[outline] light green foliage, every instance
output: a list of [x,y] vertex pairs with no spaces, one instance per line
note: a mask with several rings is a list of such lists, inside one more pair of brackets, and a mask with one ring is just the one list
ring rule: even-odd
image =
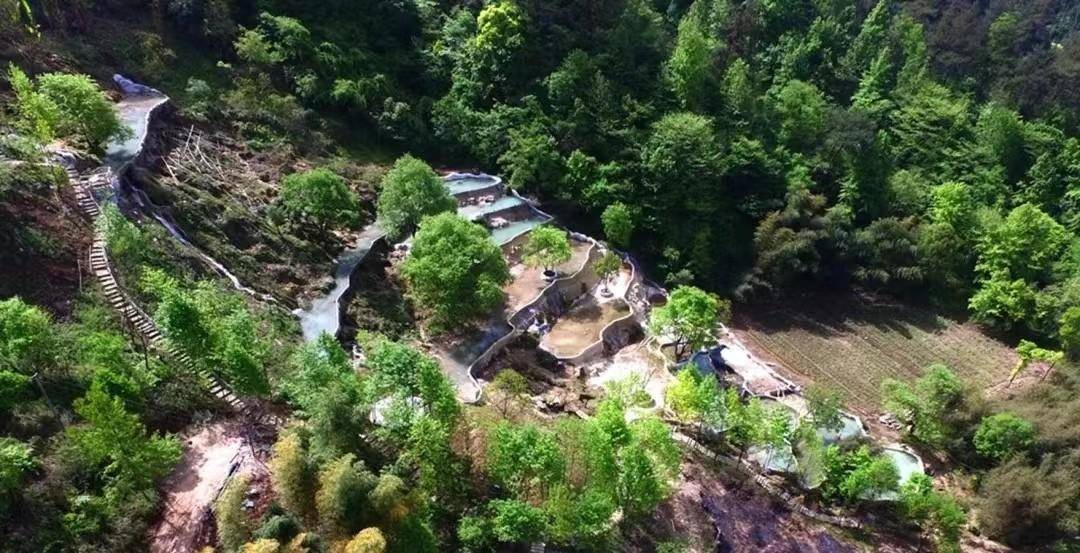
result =
[[323,232],[333,228],[353,228],[359,223],[359,200],[355,193],[350,190],[343,178],[326,169],[320,168],[300,173],[295,173],[287,176],[282,180],[278,206],[289,219],[298,222],[312,224]]
[[549,488],[559,483],[565,470],[566,462],[553,435],[532,425],[513,426],[502,422],[491,435],[488,456],[488,471],[494,479],[518,497],[525,499],[545,496]]
[[922,525],[931,536],[938,550],[943,553],[960,551],[959,543],[963,527],[966,522],[966,514],[957,500],[946,493],[934,490],[932,480],[924,474],[916,474],[900,488],[900,503],[902,511],[907,518]]
[[503,80],[516,53],[524,45],[525,15],[515,2],[508,0],[488,4],[477,16],[477,31],[469,45],[477,64],[489,79],[496,82]]
[[856,78],[861,76],[866,72],[877,57],[886,36],[891,19],[890,4],[887,0],[879,0],[869,12],[863,22],[858,34],[854,39],[849,50],[845,54],[843,60],[843,68],[849,77]]
[[56,73],[48,73],[36,77],[33,82],[16,66],[10,65],[8,73],[9,79],[16,94],[15,108],[19,115],[19,122],[32,134],[44,142],[59,138],[72,140],[95,152],[101,152],[107,141],[126,137],[131,132],[122,125],[110,101],[88,76]]
[[24,479],[39,466],[34,456],[33,450],[30,445],[12,438],[0,437],[0,515],[6,515],[9,503],[21,487]]
[[273,452],[269,465],[273,489],[278,502],[286,509],[310,524],[314,519],[314,506],[311,500],[314,483],[313,469],[309,463],[301,439],[295,431],[283,435],[274,445]]
[[1019,19],[1014,12],[1009,11],[1000,14],[989,26],[987,36],[987,46],[994,62],[999,63],[1006,63],[1014,54],[1014,49],[1020,36]]
[[225,378],[241,394],[265,394],[269,389],[265,364],[268,346],[259,336],[258,325],[241,296],[224,292],[209,282],[203,280],[192,290],[182,288],[179,282],[159,269],[145,269],[140,286],[159,301],[154,319],[162,326],[168,339],[186,352],[192,359]]
[[387,545],[386,539],[378,528],[371,527],[360,531],[345,545],[344,553],[385,553]]
[[1002,223],[985,232],[977,246],[978,258],[976,270],[980,280],[979,288],[969,302],[969,307],[975,319],[1008,328],[1023,322],[1035,327],[1038,323],[1035,307],[1035,295],[1039,287],[1051,280],[1054,268],[1069,247],[1070,233],[1045,213],[1030,204],[1024,204],[1012,210]]
[[677,357],[711,344],[715,339],[716,328],[719,323],[726,322],[730,315],[730,303],[693,286],[680,286],[672,292],[666,304],[653,310],[650,322],[650,331],[658,335],[671,335],[675,340]]
[[1019,114],[1002,106],[991,103],[982,108],[977,121],[976,132],[980,145],[988,151],[990,158],[1004,169],[1006,181],[1010,185],[1016,183],[1026,172],[1030,163],[1025,147],[1025,135],[1024,123]]
[[380,226],[388,235],[391,240],[400,240],[408,232],[417,226],[423,217],[454,210],[456,206],[456,202],[443,182],[426,162],[406,154],[398,159],[391,170],[383,177],[378,203],[377,216]]
[[679,23],[676,43],[671,55],[665,65],[665,73],[671,87],[683,108],[696,111],[706,106],[708,97],[715,85],[712,65],[714,52],[717,46],[709,35],[700,15],[701,10],[693,8]]
[[578,544],[587,549],[604,550],[613,526],[611,518],[617,507],[609,494],[595,488],[588,488],[576,495],[569,487],[560,486],[553,489],[543,507],[544,511],[548,518],[547,536],[551,541],[561,544]]
[[820,385],[811,385],[806,392],[806,397],[810,416],[817,428],[826,429],[836,431],[843,427],[842,410],[843,404],[840,396],[836,391]]
[[541,537],[545,527],[545,521],[543,511],[522,501],[497,499],[491,501],[488,506],[491,513],[491,527],[494,537],[501,542],[510,543],[529,544],[536,541]]
[[708,408],[718,400],[719,391],[714,378],[710,375],[701,375],[693,365],[689,364],[676,375],[676,381],[668,387],[665,393],[666,406],[682,421],[687,422],[699,421]]
[[146,232],[123,215],[115,204],[110,202],[102,206],[101,215],[95,223],[104,235],[109,254],[129,268],[134,268],[147,260],[150,243],[150,238]]
[[289,360],[289,370],[280,386],[308,420],[311,430],[311,452],[314,457],[324,460],[335,458],[358,447],[358,438],[362,423],[367,413],[362,404],[361,385],[348,361],[347,355],[335,338],[325,333],[314,343],[306,344],[297,350]]
[[822,488],[824,496],[834,500],[838,499],[850,503],[873,498],[883,493],[897,490],[899,477],[897,469],[891,459],[883,455],[873,455],[866,445],[852,451],[842,452],[836,445],[826,448],[825,457],[826,478]]
[[1064,358],[1064,352],[1042,348],[1030,341],[1022,339],[1016,349],[1019,362],[1015,365],[1010,374],[1009,383],[1011,384],[1020,373],[1032,362],[1038,362],[1047,363],[1050,369]]
[[630,241],[635,225],[634,217],[630,207],[621,202],[615,202],[606,207],[602,214],[601,219],[604,230],[604,233],[614,246],[624,248],[630,246]]
[[320,524],[325,536],[331,539],[341,538],[356,532],[368,511],[367,497],[377,484],[376,478],[366,468],[363,463],[350,454],[341,457],[325,465],[318,474],[318,490],[315,496],[315,504]]
[[933,188],[931,195],[930,218],[933,223],[951,225],[962,237],[973,238],[977,230],[977,224],[976,212],[979,206],[968,185],[957,182],[948,182]]
[[526,395],[529,391],[529,385],[527,379],[518,372],[507,367],[497,373],[490,384],[486,389],[490,397],[494,397],[493,403],[503,417],[508,417],[520,410],[526,408],[528,404],[528,399]]
[[370,401],[376,401],[390,395],[402,397],[418,397],[421,401],[425,412],[440,422],[452,427],[460,410],[453,387],[441,370],[436,360],[407,345],[383,339],[377,339],[368,347],[367,364],[372,370],[364,384],[365,394]]
[[46,368],[51,364],[57,352],[53,326],[49,315],[37,307],[26,303],[17,296],[0,301],[0,364],[11,369],[29,374],[35,370]]
[[779,132],[781,140],[787,145],[796,150],[802,150],[810,147],[818,140],[825,123],[825,116],[828,103],[820,91],[814,85],[796,80],[788,81],[777,93],[773,107],[777,114],[780,126]]
[[430,312],[432,330],[440,331],[448,330],[489,312],[504,298],[500,287],[510,279],[508,267],[500,249],[492,240],[484,228],[449,212],[423,219],[409,255],[402,267],[402,274],[409,286],[409,292],[423,308]]
[[1030,422],[1012,413],[1004,412],[985,417],[981,420],[973,438],[973,443],[977,452],[984,457],[997,461],[1002,461],[1014,454],[1026,452],[1033,445],[1035,433],[1034,428]]
[[1080,357],[1080,307],[1070,307],[1065,312],[1059,322],[1059,334],[1062,347],[1065,352],[1072,358]]
[[108,483],[108,494],[117,500],[131,494],[151,490],[157,479],[164,476],[181,457],[181,446],[174,437],[150,435],[137,416],[127,412],[121,399],[110,396],[100,389],[93,388],[74,404],[75,411],[86,423],[68,428],[67,436],[80,459],[89,466],[99,467]]
[[28,376],[15,372],[7,370],[0,370],[0,414],[5,414],[23,399],[29,389],[31,380]]
[[730,113],[730,117],[745,124],[749,123],[755,112],[756,92],[755,92],[749,65],[741,58],[737,58],[731,62],[726,70],[721,83],[721,89],[723,93],[724,106]]
[[614,252],[608,250],[594,265],[594,270],[604,283],[605,289],[611,279],[618,274],[622,267],[623,262],[621,257]]
[[244,509],[243,504],[251,481],[247,475],[240,475],[231,479],[218,497],[214,507],[218,539],[223,550],[227,552],[237,551],[251,538],[252,523]]
[[915,381],[914,386],[892,379],[887,379],[882,383],[883,401],[885,408],[897,418],[910,426],[910,434],[915,438],[931,446],[941,447],[950,436],[953,430],[949,424],[948,415],[952,414],[963,399],[963,384],[949,368],[943,365],[932,365],[924,374]]
[[419,487],[444,502],[457,501],[462,491],[464,472],[461,462],[451,448],[452,428],[428,416],[420,416],[413,423],[408,439],[408,452],[419,469]]
[[617,486],[620,504],[629,516],[642,516],[651,512],[665,497],[665,483],[658,477],[653,460],[648,456],[647,452],[641,449],[628,447],[620,450],[617,456],[618,476]]
[[216,111],[216,103],[218,99],[218,94],[207,81],[192,77],[188,79],[184,92],[186,100],[184,111],[187,114],[198,120],[209,120],[210,116]]
[[964,177],[965,167],[971,158],[970,143],[973,133],[969,102],[952,94],[947,88],[932,82],[924,82],[900,96],[898,109],[891,113],[889,131],[894,142],[893,150],[901,167],[917,167],[946,179]]
[[558,265],[569,261],[572,255],[571,245],[566,231],[550,226],[543,226],[535,229],[531,232],[524,248],[524,259],[527,264],[534,267],[542,267],[548,270]]

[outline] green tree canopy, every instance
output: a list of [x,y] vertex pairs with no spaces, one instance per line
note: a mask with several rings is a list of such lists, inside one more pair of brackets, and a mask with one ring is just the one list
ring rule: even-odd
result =
[[681,357],[688,351],[696,350],[712,343],[715,339],[715,332],[718,324],[726,321],[730,316],[730,303],[695,287],[689,286],[680,286],[672,292],[666,304],[653,310],[650,322],[650,330],[657,335],[671,335],[675,340],[677,357]]
[[571,259],[572,251],[568,236],[566,231],[550,226],[543,226],[532,230],[524,248],[524,259],[527,265],[538,267],[542,267],[548,270]]
[[627,248],[630,244],[630,240],[635,226],[634,219],[631,209],[626,204],[619,202],[615,202],[606,207],[602,214],[601,219],[604,229],[604,233],[614,246],[622,248]]
[[47,367],[55,356],[57,346],[52,321],[48,314],[37,307],[27,304],[17,296],[0,301],[0,363],[9,368],[28,373],[36,369]]
[[973,438],[973,443],[977,452],[984,457],[997,461],[1001,461],[1016,453],[1022,453],[1029,449],[1034,442],[1035,433],[1034,428],[1030,422],[1012,413],[1004,412],[985,417],[981,420]]
[[457,204],[440,178],[429,165],[422,160],[407,154],[398,159],[391,170],[383,177],[380,194],[378,199],[377,216],[380,226],[387,234],[390,239],[396,241],[404,237],[406,233],[415,228],[423,217],[454,210]]
[[57,138],[72,139],[96,153],[101,153],[109,140],[124,138],[130,134],[130,130],[123,126],[110,100],[87,75],[48,73],[36,77],[33,82],[16,65],[10,65],[8,73],[9,80],[16,96],[15,106],[21,124],[40,141],[49,141]]
[[68,428],[67,436],[80,458],[90,466],[99,467],[108,483],[110,494],[119,499],[133,493],[152,489],[155,481],[168,473],[181,456],[181,446],[174,437],[150,435],[137,416],[127,412],[121,399],[111,396],[97,388],[92,388],[85,396],[74,403],[75,410],[86,423]]
[[949,417],[963,400],[963,383],[947,366],[938,364],[930,366],[923,375],[916,380],[913,386],[907,383],[887,378],[882,384],[883,402],[886,410],[908,425],[911,435],[920,441],[932,446],[939,447],[943,445],[953,432]]
[[354,228],[360,221],[359,200],[355,193],[350,190],[344,179],[327,169],[319,168],[300,173],[289,174],[282,181],[278,205],[287,218],[296,222],[312,224],[322,232],[335,228]]
[[402,273],[409,286],[409,290],[420,306],[430,312],[432,330],[444,331],[483,315],[498,305],[504,296],[500,287],[510,279],[508,267],[500,249],[491,239],[486,229],[451,213],[444,213],[422,220],[409,256],[403,264]]

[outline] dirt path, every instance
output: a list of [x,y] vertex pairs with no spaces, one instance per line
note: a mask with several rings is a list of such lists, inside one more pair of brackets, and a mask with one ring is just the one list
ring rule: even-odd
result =
[[255,471],[259,469],[242,437],[240,425],[235,421],[228,420],[215,422],[203,427],[191,430],[184,440],[184,455],[172,473],[163,483],[163,510],[160,519],[149,532],[149,550],[153,553],[184,553],[195,551],[206,543],[210,529],[206,525],[209,509],[231,474]]

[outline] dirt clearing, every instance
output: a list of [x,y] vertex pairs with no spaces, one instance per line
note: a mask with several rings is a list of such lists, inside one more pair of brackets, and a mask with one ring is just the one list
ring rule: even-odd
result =
[[254,460],[251,451],[242,438],[242,429],[239,423],[232,421],[218,421],[190,431],[183,440],[184,452],[181,461],[162,485],[163,509],[160,520],[150,530],[150,552],[155,553],[177,553],[195,551],[206,543],[213,526],[206,524],[211,520],[210,509],[218,494],[232,474],[254,473],[262,471],[261,465]]
[[891,302],[870,302],[855,295],[817,295],[798,301],[789,301],[782,306],[745,308],[737,312],[732,328],[743,341],[765,359],[776,363],[804,378],[831,387],[842,393],[847,401],[865,408],[875,409],[880,404],[880,382],[889,377],[908,380],[918,377],[932,363],[945,363],[968,383],[984,388],[1003,381],[1016,361],[1015,353],[1009,346],[986,335],[971,323],[959,323],[926,310]]

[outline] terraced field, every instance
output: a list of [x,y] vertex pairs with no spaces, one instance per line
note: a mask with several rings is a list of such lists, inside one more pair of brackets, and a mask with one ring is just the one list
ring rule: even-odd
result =
[[913,379],[932,363],[945,363],[972,385],[984,387],[1003,381],[1016,361],[1015,353],[1008,345],[986,335],[970,323],[960,323],[925,310],[893,303],[869,302],[853,295],[817,296],[773,308],[746,308],[737,313],[733,326],[737,335],[764,358],[775,362],[802,379],[827,385],[842,393],[849,402],[861,407],[873,409],[880,404],[880,384],[886,378]]

